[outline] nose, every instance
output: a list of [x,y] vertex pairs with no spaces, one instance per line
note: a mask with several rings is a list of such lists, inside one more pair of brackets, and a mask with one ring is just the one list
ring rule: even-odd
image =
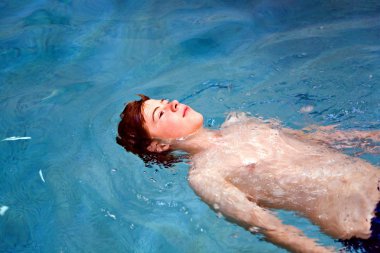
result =
[[176,100],[174,100],[170,102],[170,107],[171,111],[176,112],[178,109],[179,102]]

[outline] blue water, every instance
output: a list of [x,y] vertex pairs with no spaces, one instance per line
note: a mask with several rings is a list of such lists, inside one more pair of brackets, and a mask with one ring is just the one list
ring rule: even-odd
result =
[[[23,1],[0,1],[0,140],[14,136],[31,138],[0,142],[0,252],[286,252],[218,216],[194,194],[186,180],[188,164],[179,164],[170,170],[158,167],[146,168],[140,159],[126,152],[115,143],[116,127],[125,102],[137,98],[134,94],[143,93],[152,97],[176,99],[189,104],[204,114],[207,127],[218,128],[229,111],[245,111],[259,117],[280,119],[286,127],[301,128],[310,124],[338,124],[341,129],[380,129],[379,95],[380,69],[380,1],[343,0],[329,1],[276,0],[260,1],[110,1],[102,0],[70,1]],[[318,228],[294,213],[279,211],[279,216],[287,223],[299,226],[308,235],[326,246],[342,247],[338,242],[320,232]],[[345,151],[380,166],[379,155],[357,153],[354,149]]]

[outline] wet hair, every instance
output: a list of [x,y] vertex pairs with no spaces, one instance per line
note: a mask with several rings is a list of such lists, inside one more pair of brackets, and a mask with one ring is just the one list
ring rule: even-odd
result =
[[121,120],[118,125],[118,135],[116,138],[116,142],[123,147],[127,151],[137,155],[142,159],[147,167],[152,167],[153,164],[161,165],[167,168],[169,167],[173,167],[175,163],[181,162],[188,157],[187,155],[181,154],[175,154],[172,149],[164,152],[151,152],[147,149],[153,140],[144,126],[145,122],[143,115],[143,108],[144,102],[150,99],[149,97],[138,93],[141,99],[137,101],[128,102],[120,116]]

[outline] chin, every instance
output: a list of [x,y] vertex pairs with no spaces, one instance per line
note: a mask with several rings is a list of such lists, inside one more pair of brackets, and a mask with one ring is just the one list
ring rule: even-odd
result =
[[192,118],[192,122],[198,126],[199,126],[199,127],[203,125],[203,115],[197,112],[195,112]]
[[201,113],[200,115],[200,126],[202,126],[204,121],[203,115]]

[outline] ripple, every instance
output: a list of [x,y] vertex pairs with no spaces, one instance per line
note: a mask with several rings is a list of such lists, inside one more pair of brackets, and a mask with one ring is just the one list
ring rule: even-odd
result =
[[24,18],[24,26],[32,26],[51,25],[70,25],[70,21],[69,17],[60,15],[54,14],[50,11],[43,9],[39,9],[41,10],[36,10],[28,16]]

